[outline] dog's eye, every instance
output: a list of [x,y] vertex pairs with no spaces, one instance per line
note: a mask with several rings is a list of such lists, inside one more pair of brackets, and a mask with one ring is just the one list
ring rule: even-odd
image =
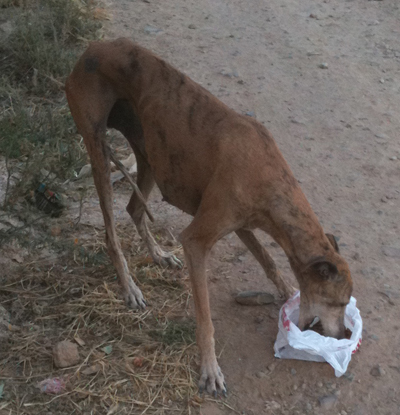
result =
[[329,277],[329,273],[327,269],[325,269],[321,270],[321,272],[322,276],[326,278]]

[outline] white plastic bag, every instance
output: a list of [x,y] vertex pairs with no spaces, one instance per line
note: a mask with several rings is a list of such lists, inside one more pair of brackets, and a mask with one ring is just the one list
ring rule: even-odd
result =
[[357,351],[361,344],[362,338],[362,320],[359,311],[356,307],[356,300],[353,296],[346,308],[345,315],[345,327],[352,331],[351,338],[338,340],[334,338],[323,336],[311,330],[301,331],[297,326],[299,319],[300,297],[300,292],[298,291],[281,308],[279,316],[279,332],[274,347],[276,357],[286,359],[294,359],[310,361],[322,362],[326,361],[334,368],[336,377],[342,376],[346,371],[352,355]]

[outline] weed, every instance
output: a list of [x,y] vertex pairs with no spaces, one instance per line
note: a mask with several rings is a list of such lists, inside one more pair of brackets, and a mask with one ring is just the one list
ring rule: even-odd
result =
[[155,340],[160,342],[168,346],[186,344],[191,344],[195,342],[195,326],[194,322],[189,320],[190,321],[168,321],[165,328],[161,330],[154,330],[149,333],[151,337]]
[[1,72],[7,76],[13,85],[22,84],[29,92],[39,95],[51,95],[63,88],[64,79],[71,71],[79,52],[76,46],[87,40],[92,40],[99,37],[99,31],[102,25],[100,21],[93,19],[89,2],[82,2],[67,0],[37,0],[18,13],[13,23],[14,29],[1,47],[1,53],[9,58],[2,61]]
[[42,181],[54,191],[62,191],[60,184],[73,176],[76,170],[86,163],[86,152],[76,130],[72,117],[66,104],[63,88],[66,77],[70,72],[82,47],[87,40],[97,39],[101,34],[102,21],[94,19],[94,10],[98,2],[91,0],[16,0],[1,2],[2,11],[10,23],[11,32],[0,39],[0,153],[5,159],[6,173],[5,195],[1,196],[0,205],[12,215],[13,206],[33,192]]
[[50,105],[41,105],[28,107],[19,104],[0,119],[0,152],[5,156],[9,176],[16,179],[11,191],[7,196],[8,201],[18,199],[17,195],[25,196],[27,192],[36,188],[41,181],[45,180],[47,185],[52,185],[56,191],[57,184],[54,179],[65,180],[72,177],[74,171],[85,163],[86,155],[78,137],[72,134],[74,127],[72,117],[66,107],[59,107],[57,111],[53,111]]

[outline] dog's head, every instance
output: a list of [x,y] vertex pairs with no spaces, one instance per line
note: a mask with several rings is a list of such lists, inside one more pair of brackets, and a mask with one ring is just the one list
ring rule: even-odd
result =
[[327,237],[335,250],[325,257],[318,257],[311,261],[304,269],[300,271],[299,280],[301,293],[299,327],[302,330],[307,329],[317,316],[320,320],[312,329],[323,335],[340,339],[344,338],[345,334],[344,317],[346,307],[350,300],[353,285],[349,268],[347,263],[339,254],[339,250],[335,238],[327,233]]

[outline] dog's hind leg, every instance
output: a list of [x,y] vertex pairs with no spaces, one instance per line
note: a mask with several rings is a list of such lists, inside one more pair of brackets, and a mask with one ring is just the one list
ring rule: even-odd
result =
[[[164,267],[169,266],[173,268],[182,268],[182,262],[172,254],[162,250],[156,242],[147,225],[144,206],[135,192],[134,191],[126,208],[133,220],[140,236],[147,246],[150,254],[154,262],[159,265]],[[155,183],[151,169],[147,162],[138,150],[135,153],[138,169],[137,184],[145,200],[147,200],[152,189]]]
[[[133,108],[127,100],[117,100],[112,108],[108,118],[107,125],[120,131],[126,138],[129,142],[135,154],[138,170],[137,181],[137,185],[143,197],[146,203],[155,183],[151,169],[145,157],[145,148],[143,132],[140,120],[135,113]],[[170,266],[174,268],[181,268],[183,263],[173,255],[165,252],[158,246],[147,226],[145,214],[145,204],[134,191],[126,208],[133,220],[140,236],[145,243],[154,262],[162,266]]]
[[272,280],[276,286],[280,294],[287,299],[291,297],[295,291],[295,288],[290,285],[281,275],[273,259],[266,250],[261,244],[251,230],[240,229],[235,232],[241,240],[253,255],[260,264],[264,270],[268,278]]
[[115,225],[113,211],[113,193],[110,178],[110,161],[107,147],[105,141],[106,123],[109,112],[113,103],[113,94],[94,80],[90,79],[93,83],[82,92],[82,88],[75,87],[74,80],[70,79],[66,88],[69,105],[79,132],[82,136],[91,161],[93,178],[97,191],[104,220],[106,232],[106,242],[109,255],[117,273],[127,305],[133,308],[145,308],[145,303],[141,291],[133,281],[129,273],[127,263],[122,252]]

